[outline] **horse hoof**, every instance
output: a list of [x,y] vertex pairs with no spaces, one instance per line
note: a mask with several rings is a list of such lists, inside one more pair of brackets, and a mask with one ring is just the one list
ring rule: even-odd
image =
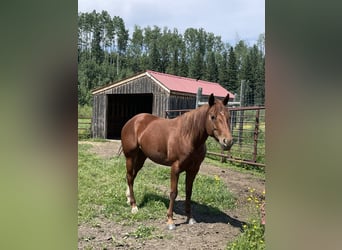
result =
[[192,225],[198,223],[194,220],[196,219],[190,218],[188,222],[188,224]]
[[136,214],[138,211],[138,207],[133,207],[131,211],[132,214]]
[[174,224],[168,224],[168,229],[171,230],[175,230],[176,229],[176,225]]

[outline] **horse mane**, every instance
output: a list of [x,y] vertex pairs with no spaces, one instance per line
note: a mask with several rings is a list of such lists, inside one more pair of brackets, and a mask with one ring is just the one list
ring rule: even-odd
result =
[[205,121],[208,108],[208,105],[203,105],[201,107],[183,114],[183,115],[178,118],[181,119],[181,126],[180,130],[181,136],[186,137],[194,137],[192,136],[199,137],[205,130]]

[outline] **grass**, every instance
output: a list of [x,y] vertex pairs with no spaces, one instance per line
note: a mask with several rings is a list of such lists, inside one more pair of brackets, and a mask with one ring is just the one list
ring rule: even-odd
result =
[[78,138],[81,139],[89,139],[91,136],[91,118],[78,118]]
[[244,226],[244,232],[238,236],[236,240],[229,244],[226,249],[229,250],[247,250],[245,249],[254,250],[264,250],[265,248],[265,238],[264,240],[265,227],[259,223],[257,219],[252,219],[245,225]]
[[163,236],[161,235],[155,235],[156,227],[152,226],[139,225],[135,231],[129,233],[128,236],[141,239],[161,238],[163,238]]
[[[166,213],[169,201],[168,197],[170,182],[170,169],[150,163],[145,163],[144,167],[139,173],[135,182],[135,195],[139,209],[138,214],[132,214],[129,207],[126,202],[126,180],[125,161],[123,157],[116,157],[109,160],[102,159],[87,151],[92,145],[79,144],[78,167],[79,182],[78,183],[78,197],[79,201],[78,220],[79,223],[88,222],[93,222],[98,217],[103,216],[111,220],[125,224],[132,224],[138,221],[153,220],[165,218]],[[197,203],[205,205],[210,210],[217,211],[231,208],[235,206],[235,199],[232,194],[228,191],[222,180],[212,177],[198,175],[194,183],[192,200]],[[180,200],[185,198],[185,173],[181,174],[178,187]]]
[[[221,162],[221,157],[208,154],[207,153],[205,160],[205,161],[217,166],[222,167],[226,167],[228,166],[233,168],[236,170],[244,172],[246,170],[250,173],[256,174],[256,175],[264,177],[265,175],[265,167],[260,167],[252,165],[233,162],[229,162],[229,164]],[[207,151],[219,153],[221,153],[221,149],[219,144],[214,138],[210,137],[209,136],[206,142],[207,150]],[[246,158],[251,157],[251,153],[246,154],[240,151],[239,153],[239,146],[235,144],[231,148],[230,152],[233,157],[244,158]],[[262,163],[266,162],[265,161],[264,152],[265,151],[265,147],[264,143],[259,143],[259,147],[260,151],[260,155],[257,161],[257,162]],[[263,151],[261,150],[263,147]]]
[[249,189],[249,196],[247,199],[249,206],[249,210],[252,215],[247,224],[243,225],[243,233],[238,236],[235,240],[227,245],[226,250],[243,250],[247,249],[258,250],[265,250],[265,235],[264,237],[265,231],[265,210],[260,208],[265,206],[265,191],[261,197],[256,194],[254,189]]
[[[234,120],[237,122],[232,123],[232,133],[235,143],[230,151],[231,157],[238,159],[250,160],[254,160],[258,163],[265,163],[265,110],[259,110],[259,118],[257,144],[257,155],[255,160],[253,153],[254,149],[254,137],[256,122],[256,110],[233,111],[232,115],[235,115],[236,119]],[[214,147],[209,151],[220,152],[220,147]],[[243,118],[243,122],[240,124],[240,118]],[[218,161],[221,158],[217,157]]]
[[234,162],[222,163],[222,162],[212,158],[211,156],[206,156],[204,162],[221,168],[223,169],[228,168],[238,172],[251,174],[252,175],[256,177],[265,179],[265,168],[262,168],[249,165],[245,164],[235,163]]

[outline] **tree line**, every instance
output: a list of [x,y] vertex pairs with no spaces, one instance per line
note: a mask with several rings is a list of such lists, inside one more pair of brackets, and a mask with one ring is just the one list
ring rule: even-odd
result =
[[242,79],[244,83],[243,89],[244,101],[243,105],[264,105],[265,67],[265,54],[264,50],[265,40],[264,34],[260,34],[257,43],[250,46],[243,40],[238,41],[235,46],[222,42],[221,37],[201,29],[189,28],[182,34],[175,28],[171,30],[167,27],[148,26],[143,28],[135,24],[131,37],[123,19],[118,16],[111,17],[106,10],[98,14],[95,10],[90,13],[78,13],[78,104],[83,105],[91,105],[91,89],[125,78],[144,71],[148,69],[164,73],[204,80],[218,83],[231,92],[240,95],[240,88]]

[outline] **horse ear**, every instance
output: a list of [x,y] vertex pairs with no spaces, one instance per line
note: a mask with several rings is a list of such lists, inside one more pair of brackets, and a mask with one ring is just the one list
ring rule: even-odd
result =
[[209,106],[213,106],[215,102],[215,99],[213,94],[212,93],[209,97],[208,104],[209,102]]
[[229,100],[229,92],[223,101],[223,104],[226,106]]

